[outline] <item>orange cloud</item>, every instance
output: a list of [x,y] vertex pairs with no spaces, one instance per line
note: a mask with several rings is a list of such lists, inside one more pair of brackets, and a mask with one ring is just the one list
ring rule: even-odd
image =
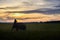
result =
[[23,13],[9,13],[11,14],[7,13],[0,13],[0,19],[1,19],[6,22],[12,22],[14,20],[12,19],[17,19],[18,22],[42,22],[51,21],[60,20],[60,14],[57,14],[53,15],[55,14],[48,15],[48,14],[36,13],[25,14]]

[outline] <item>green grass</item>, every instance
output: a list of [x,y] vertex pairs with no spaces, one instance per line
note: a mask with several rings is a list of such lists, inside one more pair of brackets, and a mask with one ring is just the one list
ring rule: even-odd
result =
[[[60,24],[58,23],[42,23],[38,24],[40,23],[36,24],[37,23],[33,24],[25,24],[27,29],[25,30],[30,31],[60,31]],[[10,31],[13,25],[12,23],[0,23],[0,30],[5,31]]]
[[26,31],[15,32],[11,32],[11,29],[13,25],[10,23],[11,24],[7,23],[9,24],[5,23],[0,23],[0,39],[2,40],[6,40],[4,39],[9,40],[56,40],[54,39],[58,40],[58,39],[60,35],[60,24],[58,23],[43,23],[35,24],[37,23],[33,24],[26,24],[27,29],[26,30]]

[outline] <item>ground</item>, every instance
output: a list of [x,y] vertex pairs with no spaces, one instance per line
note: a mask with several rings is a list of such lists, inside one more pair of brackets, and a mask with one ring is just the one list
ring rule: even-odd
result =
[[9,40],[19,40],[17,39],[24,40],[56,40],[54,39],[58,40],[60,35],[60,23],[32,23],[28,24],[30,23],[25,24],[27,28],[26,31],[15,32],[11,32],[11,29],[13,25],[13,23],[0,23],[0,39],[2,40],[6,40],[4,39]]

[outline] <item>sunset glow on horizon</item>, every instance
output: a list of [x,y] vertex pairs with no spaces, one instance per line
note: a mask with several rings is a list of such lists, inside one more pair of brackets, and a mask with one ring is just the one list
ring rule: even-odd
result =
[[[14,19],[17,19],[18,22],[40,22],[43,21],[41,22],[52,21],[56,21],[60,20],[60,1],[58,0],[0,0],[0,22],[13,22]],[[9,13],[10,12],[12,13]]]

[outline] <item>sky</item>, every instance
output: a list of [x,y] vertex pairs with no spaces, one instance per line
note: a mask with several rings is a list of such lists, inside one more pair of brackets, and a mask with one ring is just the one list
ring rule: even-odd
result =
[[[51,21],[60,20],[60,0],[0,0],[0,22],[13,22],[13,21],[15,18],[18,19],[19,22],[40,22],[40,21],[44,22],[47,21]],[[17,13],[17,11],[18,11],[18,12]],[[9,13],[10,12],[12,13]],[[15,12],[16,12],[16,13],[15,14]],[[23,13],[20,13],[21,12]],[[36,21],[34,21],[34,20],[35,20]]]

